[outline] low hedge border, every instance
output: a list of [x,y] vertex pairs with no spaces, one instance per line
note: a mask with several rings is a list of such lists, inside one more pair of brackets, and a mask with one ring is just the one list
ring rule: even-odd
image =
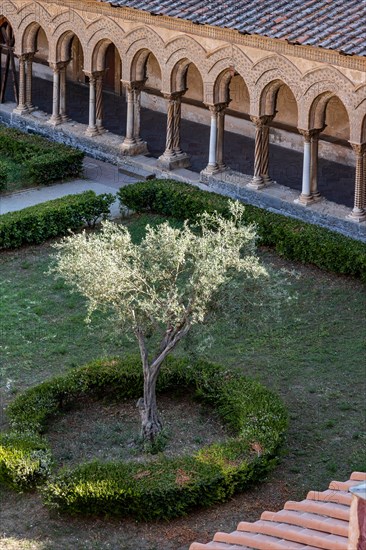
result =
[[[289,259],[311,264],[323,269],[336,273],[355,276],[366,282],[366,244],[352,239],[318,226],[303,222],[250,205],[246,205],[244,216],[245,223],[256,223],[260,244],[274,248],[281,255]],[[173,180],[156,180],[141,182],[121,188],[117,194],[121,204],[121,212],[125,206],[137,212],[151,212],[181,219],[187,219],[194,221],[204,211],[211,213],[215,210],[225,216],[229,215],[228,203],[229,199],[221,195],[198,189],[188,184],[177,182]]]
[[[186,456],[171,460],[161,457],[150,463],[120,462],[103,463],[96,461],[80,465],[74,469],[63,469],[48,479],[42,490],[44,502],[57,510],[77,514],[93,514],[131,516],[138,520],[167,519],[180,515],[197,506],[207,506],[227,499],[235,492],[244,488],[249,482],[258,480],[277,463],[276,455],[287,427],[287,413],[280,399],[260,384],[237,373],[204,361],[192,363],[187,360],[170,357],[165,362],[158,381],[158,393],[192,387],[196,398],[215,407],[231,432],[226,442],[203,447],[193,456]],[[42,436],[50,419],[61,412],[66,404],[84,395],[107,396],[136,399],[142,395],[143,379],[139,356],[130,356],[123,359],[109,359],[99,360],[71,371],[64,376],[54,378],[28,390],[13,401],[7,410],[13,434],[25,433],[34,437],[32,451],[41,451]],[[17,470],[9,460],[0,470],[2,480],[16,484]],[[29,488],[45,473],[40,461],[40,475],[36,468],[30,469]],[[24,446],[22,436],[14,435],[13,440],[18,442],[14,449]]]
[[16,129],[0,126],[0,154],[18,163],[22,168],[22,179],[28,183],[47,185],[55,181],[77,176],[81,174],[83,169],[83,159],[85,155],[82,151],[72,147],[50,141],[40,136],[26,134]]
[[70,195],[16,211],[0,215],[0,249],[16,248],[28,244],[40,244],[51,238],[66,235],[69,230],[77,230],[86,225],[93,227],[100,217],[104,218],[108,216],[110,207],[115,199],[113,194],[96,195],[94,191],[86,191],[80,194]]

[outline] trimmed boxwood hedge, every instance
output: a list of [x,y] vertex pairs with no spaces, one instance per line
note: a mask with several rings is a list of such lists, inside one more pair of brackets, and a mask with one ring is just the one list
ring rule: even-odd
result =
[[[258,480],[276,464],[278,450],[287,427],[287,413],[280,399],[260,384],[240,374],[211,363],[170,357],[165,362],[159,377],[157,391],[173,393],[177,388],[193,388],[196,398],[215,407],[231,433],[225,442],[204,447],[194,455],[168,460],[162,456],[153,462],[90,462],[71,469],[63,469],[48,479],[41,491],[46,504],[59,510],[77,514],[103,514],[134,517],[139,520],[180,516],[196,506],[205,506],[228,499],[235,491],[243,489],[249,482]],[[141,396],[143,388],[143,376],[139,356],[130,356],[123,359],[106,359],[96,361],[38,385],[16,398],[7,410],[13,432],[14,451],[25,446],[21,433],[34,436],[33,457],[43,444],[42,433],[46,431],[49,420],[62,411],[65,405],[84,395],[107,396],[136,399]],[[9,460],[0,470],[0,479],[16,485],[16,472]],[[33,468],[29,476],[29,487],[33,486],[39,470]],[[23,452],[24,461],[30,456]]]
[[66,235],[70,229],[77,230],[86,225],[93,227],[99,218],[108,216],[110,207],[115,199],[113,194],[96,195],[94,191],[86,191],[80,194],[70,195],[16,211],[0,215],[0,249],[16,248],[28,244],[40,244],[50,238]]
[[[311,264],[336,273],[352,275],[366,281],[366,244],[352,239],[318,226],[303,222],[250,205],[245,205],[244,222],[256,224],[260,244],[274,248],[281,255],[289,259]],[[205,211],[211,213],[215,210],[225,216],[229,215],[228,203],[229,199],[221,195],[201,190],[191,185],[170,180],[151,180],[147,182],[141,182],[121,188],[117,194],[121,204],[121,211],[124,205],[137,212],[152,212],[181,219],[195,221],[200,214]]]
[[78,149],[50,141],[40,136],[27,134],[15,129],[6,127],[0,126],[0,154],[18,163],[21,167],[22,181],[35,184],[46,185],[58,180],[71,177],[75,177],[82,174],[84,153]]

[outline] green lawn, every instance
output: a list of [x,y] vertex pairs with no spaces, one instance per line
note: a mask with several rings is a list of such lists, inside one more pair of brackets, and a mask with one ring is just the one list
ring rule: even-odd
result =
[[[365,288],[359,281],[328,274],[314,268],[290,264],[266,251],[262,251],[264,261],[278,267],[285,267],[297,270],[297,276],[292,278],[292,289],[298,293],[298,299],[285,309],[281,320],[269,318],[261,323],[254,314],[246,325],[227,326],[219,322],[213,327],[211,347],[199,348],[199,354],[258,379],[281,395],[289,409],[291,421],[286,452],[278,474],[293,486],[292,494],[302,499],[305,489],[324,489],[331,479],[345,479],[353,469],[366,469],[364,400],[366,379],[365,345],[366,341]],[[2,401],[7,404],[18,391],[97,357],[137,350],[134,341],[117,337],[103,315],[97,315],[90,327],[84,323],[85,303],[79,295],[71,293],[61,281],[46,273],[50,262],[51,246],[45,245],[0,254],[0,353]],[[141,235],[147,217],[138,217],[128,222],[135,235]],[[197,338],[191,337],[176,353],[197,352]]]
[[16,162],[4,156],[4,157],[0,155],[0,161],[7,166],[8,172],[8,180],[6,183],[6,187],[5,192],[7,193],[21,190],[22,189],[33,186],[34,188],[34,185],[27,184],[24,178],[24,171],[23,167]]

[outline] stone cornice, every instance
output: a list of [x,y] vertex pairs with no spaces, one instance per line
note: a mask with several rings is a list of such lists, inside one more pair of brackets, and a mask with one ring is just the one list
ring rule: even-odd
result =
[[101,14],[114,18],[137,22],[148,25],[161,27],[183,33],[250,47],[305,59],[366,72],[366,58],[355,56],[345,56],[335,51],[309,46],[290,44],[282,40],[278,40],[257,35],[248,35],[242,34],[237,31],[205,25],[198,25],[185,20],[165,16],[153,15],[149,13],[126,7],[113,7],[106,3],[98,1],[93,2],[80,0],[43,0],[43,3],[55,4],[63,6],[68,6],[78,10]]

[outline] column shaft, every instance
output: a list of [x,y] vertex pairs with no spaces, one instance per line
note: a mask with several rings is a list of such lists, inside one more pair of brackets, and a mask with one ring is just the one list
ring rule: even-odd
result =
[[126,135],[124,143],[131,145],[135,144],[134,131],[134,92],[132,88],[128,86],[127,91],[127,114],[126,131]]
[[34,54],[30,52],[27,56],[26,79],[26,105],[28,112],[34,110],[34,107],[32,103],[32,74]]
[[180,95],[175,98],[174,105],[173,118],[174,122],[173,131],[173,148],[175,155],[182,155],[183,152],[180,146],[181,134],[181,97]]
[[96,125],[96,107],[95,103],[96,97],[96,80],[92,72],[88,75],[89,77],[89,122],[88,127],[86,131],[86,134],[91,137],[98,135],[98,131]]
[[145,83],[146,79],[138,81],[123,81],[126,91],[127,110],[126,133],[125,138],[121,146],[122,151],[124,155],[136,155],[140,154],[144,155],[148,153],[147,145],[140,136],[140,101],[141,91]]
[[61,66],[60,67],[60,116],[62,120],[62,122],[65,122],[69,120],[69,119],[66,112],[66,63]]
[[104,78],[103,72],[99,72],[96,77],[96,125],[99,135],[106,131],[103,125],[103,76]]
[[57,125],[61,123],[60,108],[60,70],[59,65],[55,64],[50,66],[53,68],[53,89],[52,110],[52,114],[49,122],[54,125]]
[[262,142],[261,165],[261,176],[265,185],[270,184],[272,180],[269,175],[269,137],[270,129],[268,124],[273,117],[265,117],[265,120],[262,126]]
[[354,202],[354,206],[351,215],[352,219],[356,221],[366,221],[366,213],[364,205],[365,190],[364,188],[365,184],[364,163],[365,144],[360,144],[350,143],[354,151],[356,159],[355,189]]
[[133,92],[134,110],[134,138],[137,144],[138,143],[142,143],[143,141],[140,135],[141,127],[141,107],[140,103],[141,93],[141,88],[137,87],[135,87]]
[[261,117],[252,116],[250,117],[255,127],[255,141],[254,164],[254,175],[252,180],[249,186],[258,189],[263,188],[264,184],[262,175],[262,151],[263,131],[262,133],[263,123]]
[[224,144],[225,122],[225,112],[227,105],[223,105],[222,109],[218,111],[217,126],[217,144],[216,159],[218,167],[221,171],[225,170],[226,166],[224,162]]
[[217,171],[218,168],[216,155],[217,149],[217,106],[210,106],[211,117],[210,130],[209,153],[209,157],[207,169],[212,172]]
[[18,104],[14,111],[20,114],[24,114],[27,112],[26,99],[26,79],[25,68],[26,56],[22,54],[19,58],[19,89]]
[[318,190],[318,152],[319,138],[320,130],[315,130],[311,137],[311,155],[310,178],[311,179],[310,186],[310,193],[314,200],[320,200],[321,196]]

